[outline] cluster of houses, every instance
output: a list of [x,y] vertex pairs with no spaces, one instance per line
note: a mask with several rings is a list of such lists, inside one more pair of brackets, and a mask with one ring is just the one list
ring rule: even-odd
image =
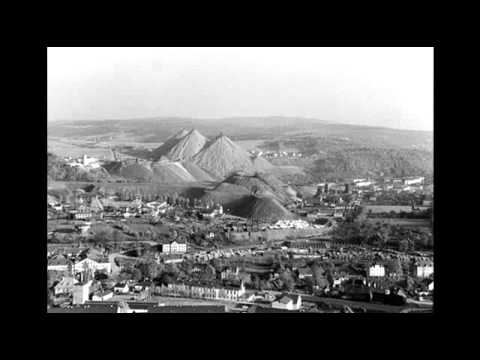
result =
[[66,164],[71,167],[76,167],[84,169],[95,169],[100,168],[101,165],[99,159],[92,157],[90,157],[85,154],[82,157],[78,158],[73,158],[69,157],[65,158]]
[[196,285],[191,285],[180,283],[170,283],[166,286],[162,286],[159,290],[160,293],[164,295],[177,296],[215,300],[223,300],[238,301],[245,292],[245,288],[242,282],[239,287],[215,287]]
[[71,258],[67,256],[61,255],[56,255],[48,260],[47,271],[69,272],[72,276],[76,275],[80,273],[87,273],[93,274],[96,272],[105,272],[106,274],[110,274],[112,270],[110,262],[106,259],[100,261],[96,261],[87,257],[83,259],[79,259],[75,257]]
[[304,156],[301,152],[281,151],[277,152],[271,151],[266,151],[250,150],[251,154],[257,157],[263,157],[268,159],[277,158],[300,158]]
[[380,192],[384,191],[409,192],[420,192],[433,193],[433,185],[425,185],[425,177],[421,176],[416,177],[408,177],[397,179],[384,178],[378,181],[374,179],[366,178],[362,178],[354,179],[346,183],[326,182],[317,183],[317,197],[323,197],[329,194],[361,194],[367,192]]

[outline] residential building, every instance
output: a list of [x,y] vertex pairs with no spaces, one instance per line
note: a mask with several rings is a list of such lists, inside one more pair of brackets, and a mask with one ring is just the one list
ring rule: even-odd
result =
[[55,295],[65,294],[69,294],[73,292],[74,287],[78,282],[79,281],[74,278],[69,276],[67,277],[63,277],[63,279],[54,287],[54,291]]
[[221,279],[224,280],[233,280],[237,279],[240,271],[239,267],[236,267],[234,271],[230,268],[228,268],[221,272]]
[[218,300],[225,300],[238,301],[245,292],[243,281],[239,287],[226,287],[218,288],[206,286],[196,285],[179,284],[175,283],[168,284],[167,289],[166,289],[168,293],[182,295],[187,297],[198,298],[202,298]]
[[379,264],[376,264],[369,267],[369,271],[368,273],[370,277],[384,277],[385,275],[385,268],[384,266]]
[[88,220],[92,218],[92,212],[88,210],[83,210],[85,211],[77,211],[70,213],[72,214],[74,219],[77,220]]
[[104,271],[111,274],[111,262],[98,262],[88,258],[86,258],[76,263],[72,266],[69,264],[72,262],[65,258],[59,258],[58,260],[48,265],[47,270],[62,271],[67,271],[70,267],[73,274],[87,271],[93,274],[97,271]]
[[423,183],[425,179],[424,177],[414,177],[410,178],[404,179],[403,183],[406,185],[423,184]]
[[278,298],[276,301],[272,302],[272,308],[276,309],[291,310],[298,310],[300,309],[302,304],[302,300],[300,295],[295,295],[285,294]]
[[179,242],[175,240],[171,242],[166,244],[162,244],[162,253],[173,254],[182,254],[186,252],[187,250],[187,244],[183,242]]
[[84,304],[89,299],[90,289],[92,282],[90,279],[89,281],[81,283],[78,283],[74,285],[73,294],[73,304],[75,305]]
[[92,299],[94,301],[106,301],[112,298],[113,297],[113,293],[112,291],[109,291],[105,292],[98,292],[93,294]]
[[434,273],[433,264],[429,263],[420,263],[416,265],[416,269],[415,274],[416,276],[421,278],[425,278],[429,277]]
[[299,279],[304,279],[313,277],[313,275],[312,271],[308,266],[307,268],[303,268],[299,269]]
[[127,283],[117,283],[114,287],[114,292],[117,293],[122,293],[124,294],[129,293],[129,287]]

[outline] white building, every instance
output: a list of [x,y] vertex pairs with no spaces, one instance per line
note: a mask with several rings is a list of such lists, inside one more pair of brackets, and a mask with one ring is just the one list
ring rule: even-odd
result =
[[166,244],[162,244],[162,253],[173,254],[182,254],[186,252],[187,250],[187,244],[185,243],[181,243],[176,241],[172,241],[172,242]]
[[405,185],[407,185],[422,184],[424,182],[425,178],[423,177],[415,177],[413,178],[405,179],[404,182]]
[[367,187],[373,185],[373,182],[371,181],[361,181],[354,184],[358,187]]
[[302,304],[302,300],[300,295],[284,295],[277,300],[273,302],[272,303],[272,308],[287,310],[298,310],[300,309]]
[[[97,262],[88,258],[86,258],[74,264],[72,268],[74,274],[85,271],[89,271],[93,273],[96,271],[106,271],[107,273],[111,273],[111,262]],[[67,264],[62,264],[58,265],[49,265],[46,270],[57,271],[67,271],[70,265]]]
[[73,292],[74,287],[78,282],[79,281],[72,277],[63,277],[63,279],[54,287],[54,291],[55,295],[64,294],[68,294]]
[[93,260],[89,258],[86,258],[76,263],[74,267],[75,272],[81,272],[87,270],[89,270],[94,273],[96,271],[104,271],[108,273],[111,273],[111,263],[109,262],[98,262]]
[[192,286],[184,284],[168,284],[167,290],[169,293],[178,294],[188,297],[197,298],[203,298],[217,300],[226,300],[237,301],[245,294],[245,290],[243,282],[242,282],[239,288],[235,288],[231,287],[227,288],[219,288],[199,286]]
[[300,269],[299,270],[299,279],[304,279],[313,277],[313,274],[310,268],[302,268]]
[[385,267],[382,265],[376,264],[374,265],[369,267],[369,276],[372,277],[384,277],[385,275]]
[[93,157],[89,157],[88,155],[84,154],[82,158],[75,159],[73,160],[67,159],[67,165],[71,166],[72,167],[89,168],[94,169],[101,167],[100,166],[99,160]]
[[240,267],[236,267],[235,270],[228,268],[221,272],[221,278],[222,280],[229,279],[235,279],[238,277],[240,269],[238,268]]
[[84,304],[89,299],[90,289],[92,282],[90,279],[88,282],[75,284],[74,286],[73,293],[73,304],[75,305],[80,304]]
[[92,300],[95,301],[105,301],[111,299],[113,296],[113,292],[109,291],[110,292],[100,293],[100,292],[93,295]]
[[416,276],[421,278],[425,278],[430,276],[434,273],[433,266],[432,264],[421,264],[416,266]]
[[127,283],[117,283],[114,287],[114,292],[116,293],[120,293],[124,294],[129,293],[129,287]]

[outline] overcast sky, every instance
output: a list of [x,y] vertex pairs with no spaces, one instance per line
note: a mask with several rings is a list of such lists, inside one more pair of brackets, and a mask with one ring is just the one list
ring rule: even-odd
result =
[[48,120],[86,120],[176,116],[198,118],[215,118],[237,116],[294,116],[314,118],[336,122],[408,129],[433,130],[433,48],[48,48]]

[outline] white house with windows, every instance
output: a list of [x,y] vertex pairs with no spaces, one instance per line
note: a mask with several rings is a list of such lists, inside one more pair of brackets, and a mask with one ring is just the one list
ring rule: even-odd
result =
[[[111,274],[111,262],[98,262],[89,258],[86,258],[74,264],[71,268],[72,272],[75,274],[86,271],[93,273],[97,271],[104,271]],[[66,264],[60,264],[48,265],[47,270],[61,271],[65,271],[69,270],[69,265],[65,263]]]
[[272,308],[278,309],[289,310],[298,310],[301,308],[302,304],[302,300],[300,295],[292,295],[288,294],[290,295],[283,295],[277,300],[273,302],[272,303]]
[[426,278],[431,276],[434,272],[433,268],[433,264],[423,263],[422,264],[418,264],[416,267],[416,276],[420,278]]
[[404,184],[407,185],[423,184],[425,179],[424,177],[414,177],[410,178],[404,179]]
[[129,287],[127,283],[117,283],[114,287],[114,292],[116,293],[120,293],[124,294],[129,293]]
[[201,298],[217,300],[225,300],[238,301],[245,293],[245,289],[243,281],[239,287],[229,287],[219,288],[202,286],[198,286],[182,284],[178,284],[172,283],[168,284],[166,291],[170,294],[176,294],[182,295],[188,297],[197,298]]
[[383,265],[377,264],[375,264],[369,267],[369,276],[372,277],[384,277],[385,275],[385,268]]
[[182,254],[186,252],[187,250],[187,244],[182,242],[178,242],[174,240],[175,241],[169,242],[171,243],[162,244],[162,253],[171,254]]

